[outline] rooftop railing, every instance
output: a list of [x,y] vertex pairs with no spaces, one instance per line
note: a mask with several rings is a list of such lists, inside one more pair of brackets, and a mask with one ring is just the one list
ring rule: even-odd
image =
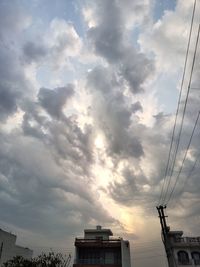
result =
[[176,262],[180,265],[185,265],[183,266],[188,265],[193,265],[192,262],[192,260],[179,260]]
[[91,265],[121,265],[121,260],[106,260],[102,258],[98,258],[100,259],[75,259],[74,262],[76,264]]
[[113,239],[115,238],[103,239],[97,239],[99,238],[95,239],[83,238],[84,237],[79,238],[81,237],[77,237],[75,240],[75,242],[86,242],[84,243],[89,242],[87,243],[92,242],[104,242],[108,243],[106,242],[113,243],[120,242],[121,240],[121,238],[117,238]]
[[173,239],[175,243],[191,244],[200,244],[200,237],[174,237],[174,239]]

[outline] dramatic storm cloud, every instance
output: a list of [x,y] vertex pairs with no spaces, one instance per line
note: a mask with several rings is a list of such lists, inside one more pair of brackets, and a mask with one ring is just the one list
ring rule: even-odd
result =
[[[82,1],[7,1],[1,0],[0,5],[0,154],[0,189],[1,227],[7,227],[17,232],[20,243],[35,248],[38,254],[46,247],[54,247],[58,252],[60,246],[73,250],[73,237],[82,235],[84,228],[94,227],[99,224],[112,229],[114,234],[130,239],[132,256],[134,266],[145,267],[147,258],[150,266],[165,267],[165,258],[160,239],[160,227],[156,209],[164,180],[169,148],[180,88],[193,5],[193,1],[108,0]],[[199,121],[198,123],[183,168],[168,208],[170,228],[199,235],[198,217],[200,210],[199,162],[197,162],[191,176],[189,175],[199,154]],[[199,108],[199,44],[198,44],[181,138],[177,158],[168,193],[172,190],[187,147]],[[189,81],[197,31],[200,8],[199,3],[196,8],[191,44],[180,106],[180,112],[184,111],[184,103]],[[152,253],[144,252],[148,247],[145,242],[157,242],[158,246]],[[177,126],[181,124],[180,114],[177,120]],[[178,138],[178,130],[175,130],[175,142]],[[160,253],[161,257],[153,257]]]

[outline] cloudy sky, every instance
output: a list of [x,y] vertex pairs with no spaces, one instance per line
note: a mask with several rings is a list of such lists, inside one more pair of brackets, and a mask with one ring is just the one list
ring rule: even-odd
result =
[[[173,124],[177,106],[194,2],[193,0],[50,0],[0,0],[0,166],[0,192],[1,228],[17,233],[19,243],[30,247],[37,251],[48,248],[73,250],[73,241],[75,236],[81,236],[84,228],[94,227],[98,224],[111,228],[116,236],[123,236],[131,241],[132,258],[135,267],[154,266],[165,267],[166,262],[160,237],[160,227],[156,209],[164,178]],[[198,124],[182,173],[167,211],[171,228],[184,230],[187,235],[199,235],[199,206],[200,196],[199,169],[198,162],[191,177],[186,180],[199,152],[199,128]],[[179,150],[172,181],[175,181],[199,108],[199,73],[200,69],[197,51],[188,103]],[[197,31],[200,5],[197,0],[191,44],[183,89],[183,97],[180,106],[183,110],[184,96],[186,94]]]

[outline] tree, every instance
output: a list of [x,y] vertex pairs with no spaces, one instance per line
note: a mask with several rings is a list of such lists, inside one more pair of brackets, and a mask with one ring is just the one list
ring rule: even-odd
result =
[[60,253],[55,254],[54,252],[49,252],[49,254],[46,254],[44,253],[35,258],[29,260],[24,258],[20,256],[17,256],[3,264],[3,267],[68,267],[71,259],[71,255],[69,254],[68,258],[64,258],[62,254]]
[[16,266],[21,267],[35,267],[37,266],[33,264],[35,263],[31,261],[33,260],[29,260],[22,258],[24,257],[18,256],[17,256],[12,259],[3,264],[3,267],[18,267]]

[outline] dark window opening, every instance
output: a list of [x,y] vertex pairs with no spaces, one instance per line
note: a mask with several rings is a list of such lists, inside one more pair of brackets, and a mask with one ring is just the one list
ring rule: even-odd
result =
[[193,260],[195,265],[200,265],[200,252],[194,251],[196,252],[193,252],[191,253],[192,257]]
[[79,248],[79,250],[77,262],[80,264],[84,264],[95,265],[100,264],[104,265],[108,264],[121,265],[121,250],[117,248],[114,249],[110,248],[100,248],[102,249],[96,248]]
[[189,265],[190,262],[189,259],[188,253],[185,251],[180,251],[176,254],[178,254],[178,260],[179,264],[185,265]]

